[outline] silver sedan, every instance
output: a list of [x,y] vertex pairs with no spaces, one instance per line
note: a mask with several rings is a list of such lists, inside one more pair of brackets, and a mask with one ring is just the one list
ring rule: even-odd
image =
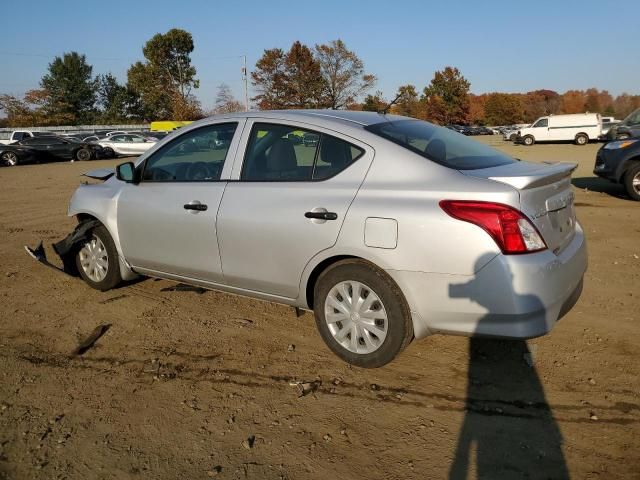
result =
[[547,333],[578,299],[587,262],[584,232],[576,220],[570,179],[574,163],[534,164],[517,160],[455,132],[419,120],[369,112],[329,111],[265,111],[216,116],[192,124],[160,141],[133,163],[123,163],[114,170],[92,174],[105,182],[77,188],[68,212],[79,220],[73,259],[81,277],[91,286],[104,291],[138,275],[168,279],[312,310],[321,336],[331,350],[347,362],[364,367],[378,367],[391,361],[413,340],[437,333],[527,339]]

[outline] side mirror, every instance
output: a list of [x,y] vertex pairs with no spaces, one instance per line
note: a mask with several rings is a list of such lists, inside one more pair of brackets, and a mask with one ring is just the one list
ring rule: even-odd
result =
[[116,178],[120,180],[128,183],[132,183],[137,184],[138,182],[136,177],[136,173],[135,166],[132,162],[127,162],[122,164],[121,164],[116,167]]

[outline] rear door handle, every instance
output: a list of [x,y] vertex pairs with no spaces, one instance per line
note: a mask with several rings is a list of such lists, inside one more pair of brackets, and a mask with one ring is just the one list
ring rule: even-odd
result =
[[197,201],[195,201],[184,205],[184,209],[186,210],[190,210],[194,211],[193,213],[199,212],[202,211],[206,211],[208,208],[208,206]]
[[310,211],[305,213],[305,217],[310,219],[331,220],[336,220],[338,217],[337,213],[333,212],[319,211]]

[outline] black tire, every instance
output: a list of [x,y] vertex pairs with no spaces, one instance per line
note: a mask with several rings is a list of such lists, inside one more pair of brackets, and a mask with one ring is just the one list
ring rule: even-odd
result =
[[533,136],[529,135],[528,135],[523,138],[522,143],[526,146],[531,146],[535,144],[535,139]]
[[116,157],[115,151],[110,147],[105,147],[103,150],[103,154],[104,158],[110,159]]
[[582,133],[580,133],[576,135],[575,140],[574,140],[576,145],[581,145],[579,146],[587,145],[589,142],[589,138],[586,134]]
[[89,149],[85,148],[81,148],[75,153],[76,160],[81,161],[88,161],[91,159],[92,155],[91,151]]
[[626,172],[624,178],[624,185],[628,195],[635,201],[640,201],[640,183],[637,183],[634,188],[634,178],[636,182],[640,182],[640,162],[635,162]]
[[[314,289],[314,311],[317,327],[321,336],[327,345],[335,354],[346,362],[360,367],[369,368],[381,367],[395,359],[413,339],[413,328],[410,310],[402,293],[397,285],[387,274],[370,263],[355,258],[334,263],[319,276]],[[377,295],[384,306],[387,316],[387,329],[386,336],[377,349],[369,353],[356,353],[350,351],[339,343],[333,336],[325,319],[325,302],[333,287],[345,281],[356,281],[367,287]],[[358,341],[364,346],[364,338],[360,337]]]
[[[87,284],[91,287],[98,290],[103,291],[109,290],[115,287],[122,282],[119,266],[119,257],[113,240],[107,229],[101,225],[88,232],[89,241],[79,247],[75,253],[76,266],[80,275]],[[100,240],[104,246],[106,251],[107,261],[106,276],[99,281],[93,279],[88,275],[83,266],[81,257],[82,253],[82,249],[86,244],[91,242],[95,237]]]
[[1,160],[2,158],[2,164],[5,166],[17,166],[19,163],[18,157],[16,153],[12,152],[4,152],[2,155]]
[[517,139],[517,134],[514,133],[509,136],[509,140],[513,142]]

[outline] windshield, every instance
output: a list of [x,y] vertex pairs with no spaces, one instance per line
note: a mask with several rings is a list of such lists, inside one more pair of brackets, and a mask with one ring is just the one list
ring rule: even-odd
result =
[[413,152],[447,167],[460,170],[464,170],[488,168],[513,163],[515,159],[483,144],[451,130],[418,120],[400,120],[375,124],[365,127],[369,131],[404,147]]
[[621,124],[626,125],[633,125],[640,124],[640,109],[637,109],[626,117]]

